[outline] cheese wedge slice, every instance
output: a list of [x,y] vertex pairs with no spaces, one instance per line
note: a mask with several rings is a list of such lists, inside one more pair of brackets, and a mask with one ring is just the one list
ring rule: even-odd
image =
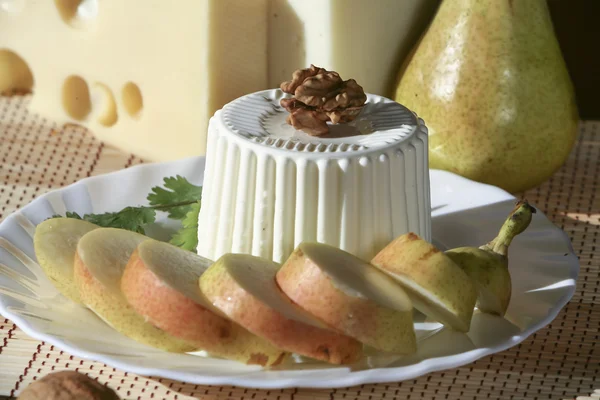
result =
[[403,286],[411,298],[416,309],[435,320],[458,331],[468,332],[477,297],[477,292],[473,283],[467,274],[445,254],[428,242],[413,233],[408,233],[400,236],[378,253],[371,262],[375,266],[393,278]]
[[44,221],[36,227],[33,240],[35,253],[37,260],[45,274],[54,285],[64,296],[77,303],[81,303],[78,289],[74,282],[74,264],[77,245],[81,237],[93,230],[99,227],[86,221],[69,218],[52,218]]
[[4,1],[0,3],[0,89],[32,89],[34,93],[28,108],[59,124],[74,123],[85,126],[100,140],[150,161],[166,161],[205,154],[207,125],[214,112],[239,96],[267,88],[267,30],[268,0],[181,0],[175,3],[163,2],[104,0]]
[[126,266],[121,282],[121,288],[125,297],[134,310],[151,323],[169,334],[213,355],[246,363],[266,366],[278,365],[287,354],[263,339],[249,332],[222,315],[206,298],[199,289],[199,279],[203,272],[211,265],[212,261],[172,245],[154,240],[147,240],[139,245]]
[[416,352],[416,340],[412,317],[412,303],[401,286],[366,262],[342,250],[326,244],[304,242],[300,244],[278,272],[276,278],[281,289],[289,298],[305,310],[339,331],[381,351],[403,354],[410,354]]
[[99,228],[88,233],[79,240],[75,259],[74,276],[82,302],[98,315],[102,319],[119,332],[137,341],[150,346],[172,352],[185,352],[198,350],[196,346],[175,338],[148,322],[129,305],[120,288],[120,281],[130,257],[138,245],[149,238],[143,235],[126,230],[111,228]]
[[253,333],[265,338],[276,346],[288,351],[334,364],[347,364],[358,360],[362,354],[362,345],[356,340],[329,330],[320,322],[293,304],[276,285],[275,278],[279,265],[268,260],[245,254],[226,254],[214,263],[200,278],[200,286],[202,291],[213,304],[229,317]]

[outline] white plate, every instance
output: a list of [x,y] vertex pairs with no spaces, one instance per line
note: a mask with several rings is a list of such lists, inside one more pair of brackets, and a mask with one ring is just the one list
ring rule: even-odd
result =
[[[35,225],[54,214],[62,214],[67,210],[81,213],[115,211],[129,205],[146,204],[145,198],[151,187],[162,184],[162,178],[179,174],[200,185],[203,180],[204,158],[192,158],[175,162],[143,165],[101,176],[84,179],[70,186],[45,194],[9,217],[0,226],[0,313],[13,321],[29,335],[83,358],[94,360],[134,373],[185,381],[196,384],[231,385],[262,388],[309,387],[329,388],[371,383],[407,380],[435,371],[458,367],[515,345],[552,321],[573,295],[579,266],[566,234],[555,226],[539,211],[526,231],[515,239],[510,250],[510,267],[513,280],[513,295],[506,319],[478,313],[474,316],[471,331],[467,334],[452,332],[435,323],[425,323],[417,316],[415,325],[419,339],[419,349],[416,355],[402,358],[376,355],[353,367],[340,367],[307,360],[283,366],[277,370],[267,370],[230,361],[185,354],[173,354],[153,349],[137,343],[121,335],[103,323],[88,310],[63,298],[47,279],[35,261],[32,238]],[[482,244],[492,239],[514,205],[515,198],[500,189],[470,181],[451,173],[431,170],[434,243],[445,248]],[[166,238],[170,229],[158,224],[147,231],[150,236]]]

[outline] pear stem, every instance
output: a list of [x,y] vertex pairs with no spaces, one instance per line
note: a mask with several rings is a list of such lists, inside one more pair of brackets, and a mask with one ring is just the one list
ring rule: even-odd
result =
[[500,255],[506,257],[508,253],[508,248],[514,238],[528,227],[532,219],[532,215],[536,213],[536,209],[525,200],[518,202],[512,212],[511,212],[502,226],[497,237],[487,244],[480,247],[482,249],[491,251]]

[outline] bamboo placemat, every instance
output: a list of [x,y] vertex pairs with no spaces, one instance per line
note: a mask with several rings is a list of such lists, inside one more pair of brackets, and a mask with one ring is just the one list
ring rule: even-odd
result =
[[[192,385],[169,380],[138,376],[98,363],[80,359],[42,342],[29,338],[11,322],[0,317],[0,395],[15,396],[32,381],[54,370],[77,369],[116,389],[122,398],[187,399],[266,399],[270,400],[305,399],[346,399],[350,400],[439,398],[444,399],[567,399],[590,394],[600,386],[600,348],[598,344],[600,323],[600,257],[595,253],[600,240],[600,123],[587,121],[580,124],[579,140],[567,163],[549,181],[524,195],[569,235],[582,265],[575,296],[552,323],[518,346],[463,367],[429,375],[405,382],[363,386],[333,390],[288,389],[267,391],[228,387]],[[48,190],[66,185],[86,177],[124,168],[144,162],[137,157],[122,153],[96,140],[84,129],[72,125],[62,129],[49,121],[26,112],[28,97],[0,98],[0,220]]]

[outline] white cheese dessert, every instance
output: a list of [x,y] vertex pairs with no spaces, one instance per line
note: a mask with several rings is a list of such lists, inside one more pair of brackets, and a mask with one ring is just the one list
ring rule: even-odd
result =
[[291,96],[277,89],[246,95],[226,105],[210,119],[202,205],[199,220],[198,254],[214,260],[226,253],[246,253],[280,262],[285,261],[297,245],[304,241],[316,241],[337,247],[368,261],[396,237],[409,231],[431,241],[430,197],[427,129],[423,121],[405,107],[384,97],[368,94],[364,107],[356,119],[350,123],[330,124],[328,134],[317,137],[295,129],[285,121],[289,114],[280,104],[280,100]]

